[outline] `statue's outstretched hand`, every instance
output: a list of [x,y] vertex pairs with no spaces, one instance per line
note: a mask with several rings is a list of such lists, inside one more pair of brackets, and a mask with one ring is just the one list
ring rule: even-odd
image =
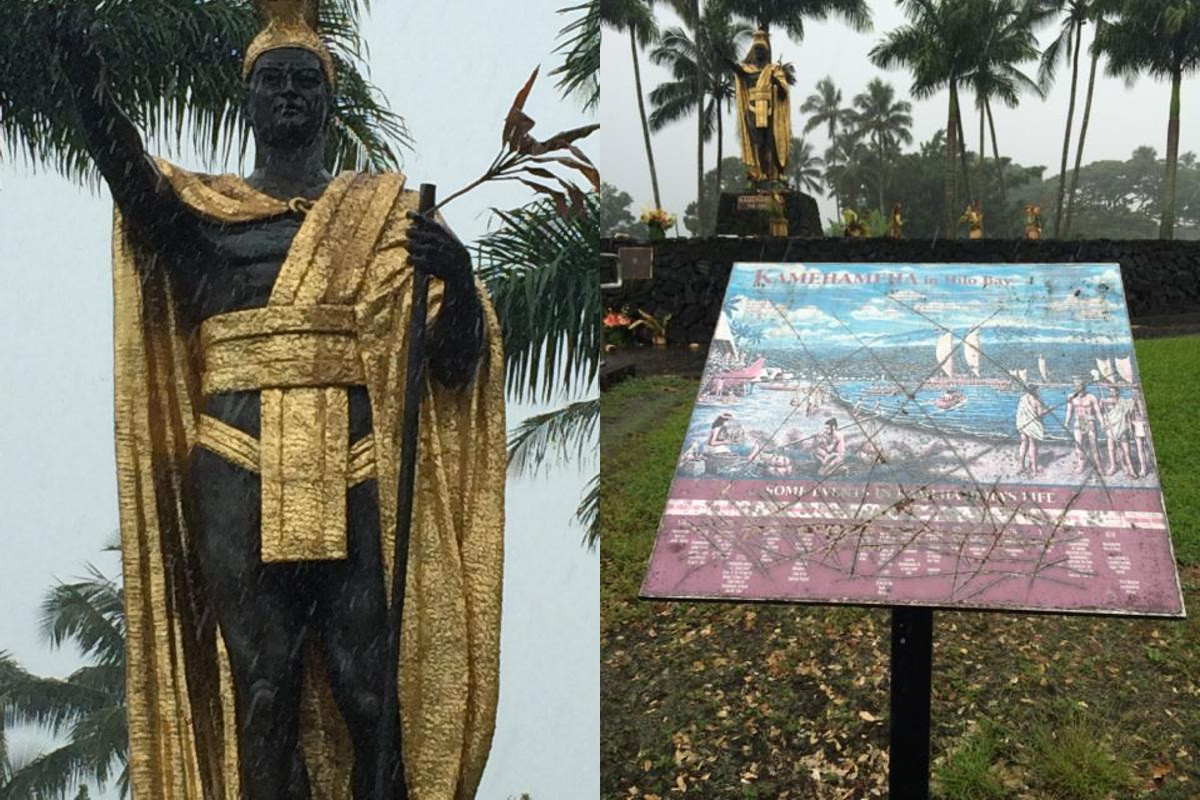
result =
[[414,269],[439,278],[446,284],[448,292],[468,290],[473,293],[472,268],[470,255],[467,249],[451,231],[432,217],[410,212],[409,217],[411,224],[408,234],[408,247]]
[[95,24],[93,12],[84,5],[67,4],[52,12],[49,31],[51,48],[55,58],[62,68],[68,80],[77,91],[96,86],[101,80],[104,65],[93,32]]

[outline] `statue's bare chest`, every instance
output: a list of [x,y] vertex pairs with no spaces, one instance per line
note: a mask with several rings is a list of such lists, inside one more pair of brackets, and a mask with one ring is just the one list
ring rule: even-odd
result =
[[218,314],[266,305],[273,287],[302,221],[299,217],[289,215],[248,223],[232,225],[204,225],[203,230],[208,255],[203,261],[188,268],[189,275],[182,281],[182,301],[192,308],[194,319],[203,320]]

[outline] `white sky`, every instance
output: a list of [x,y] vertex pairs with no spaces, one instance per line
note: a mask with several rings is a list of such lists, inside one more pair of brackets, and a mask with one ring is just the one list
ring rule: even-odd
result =
[[[52,174],[36,174],[0,156],[0,370],[6,385],[0,407],[1,539],[8,544],[0,571],[0,597],[7,611],[0,620],[0,646],[37,674],[64,675],[80,664],[73,653],[53,653],[38,639],[36,621],[41,598],[55,579],[82,576],[86,560],[115,575],[118,559],[99,551],[118,529],[112,435],[111,295],[109,261],[111,203],[107,194],[92,195]],[[597,555],[580,547],[581,531],[569,523],[587,476],[572,468],[542,478],[509,481],[500,711],[494,748],[478,797],[501,800],[528,791],[535,800],[595,798],[599,784],[599,620]],[[564,18],[555,13],[559,0],[524,0],[517,15],[511,3],[419,2],[376,4],[365,26],[374,79],[410,125],[416,152],[404,154],[410,182],[437,182],[441,197],[471,181],[487,166],[498,148],[501,123],[515,93],[537,63],[544,71],[525,110],[538,120],[537,136],[580,124],[583,116],[574,101],[561,102],[547,73],[560,59],[551,53]],[[487,229],[490,207],[508,208],[526,202],[529,194],[506,185],[485,188],[452,203],[444,216],[466,242]],[[509,425],[538,409],[509,405]],[[17,752],[34,745],[28,737],[14,736]]]
[[[873,1],[874,32],[858,34],[839,21],[807,24],[804,43],[788,42],[782,30],[772,30],[773,56],[795,63],[798,81],[793,93],[793,129],[798,136],[806,123],[797,110],[821,78],[829,75],[843,92],[845,105],[877,75],[897,87],[898,98],[907,99],[912,76],[905,70],[881,71],[872,65],[867,54],[885,33],[904,23],[904,17],[894,2]],[[635,215],[654,204],[637,108],[628,36],[606,33],[602,45],[602,140],[596,159],[605,181],[633,195]],[[1138,145],[1149,144],[1165,155],[1170,85],[1144,78],[1128,89],[1123,80],[1104,77],[1102,61],[1084,160],[1126,159]],[[1028,95],[1018,109],[993,108],[1001,154],[1027,166],[1047,165],[1047,177],[1058,174],[1069,95],[1069,68],[1060,65],[1058,82],[1043,101]],[[696,166],[695,117],[653,134],[653,145],[665,209],[681,216],[687,204],[695,200]],[[914,147],[945,126],[949,96],[944,91],[925,101],[914,101]],[[1197,77],[1185,79],[1182,112],[1182,151],[1197,149],[1195,132],[1200,124],[1200,106],[1190,102]],[[645,95],[670,76],[643,54],[641,63]],[[978,121],[968,113],[974,108],[973,98],[964,94],[964,124],[969,149],[978,150]],[[726,119],[726,156],[738,153],[736,119],[731,113]],[[1082,56],[1076,131],[1082,110],[1088,63]],[[680,24],[665,4],[656,5],[661,27]],[[814,130],[809,136],[820,156],[829,144],[823,130]],[[1058,33],[1057,25],[1043,28],[1039,37],[1044,46]],[[715,167],[715,141],[707,148],[705,171]],[[834,216],[833,202],[819,197],[823,218]],[[1027,65],[1027,75],[1036,76],[1036,62]],[[1084,39],[1086,48],[1093,34],[1089,26]]]

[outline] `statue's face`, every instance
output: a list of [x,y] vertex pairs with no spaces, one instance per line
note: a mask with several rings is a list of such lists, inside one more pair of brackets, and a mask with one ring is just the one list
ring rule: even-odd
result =
[[264,53],[255,63],[248,81],[247,114],[259,144],[277,148],[300,148],[312,144],[320,134],[332,111],[332,92],[326,80],[320,60],[315,54],[301,48],[282,48]]
[[764,67],[770,63],[771,59],[771,54],[769,49],[765,46],[761,44],[755,44],[751,50],[748,59],[750,63],[760,68]]

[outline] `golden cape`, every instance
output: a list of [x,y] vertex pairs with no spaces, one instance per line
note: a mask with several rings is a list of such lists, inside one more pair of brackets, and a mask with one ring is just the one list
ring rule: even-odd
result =
[[[742,74],[755,80],[754,88],[747,88],[740,75],[735,81],[735,97],[740,123],[742,157],[750,178],[755,181],[779,180],[789,161],[791,136],[790,91],[783,66],[779,64],[769,64],[761,69],[741,62],[736,67]],[[779,162],[777,173],[774,165],[760,164],[750,128],[769,128]]]
[[[196,438],[196,414],[202,402],[195,334],[186,330],[173,301],[170,276],[162,262],[130,240],[118,213],[114,233],[116,448],[128,644],[129,772],[134,800],[240,800],[232,685],[219,631],[205,605],[205,591],[192,538],[188,454]],[[472,384],[458,392],[425,382],[399,684],[405,764],[413,800],[473,798],[490,748],[497,704],[505,451],[503,364],[498,321],[484,296],[488,348]],[[307,216],[281,273],[324,286],[315,302],[352,306],[365,380],[372,404],[383,557],[389,590],[395,527],[407,330],[413,277],[406,250],[407,211],[416,208],[416,193],[404,190],[404,176],[346,173],[336,178]],[[302,743],[316,800],[344,800],[348,796],[352,749],[346,727],[334,704],[318,647],[310,643],[306,658]],[[284,214],[288,207],[235,177],[194,175],[160,161],[160,169],[179,197],[199,214],[228,224]],[[434,279],[430,314],[436,314],[441,290]]]

